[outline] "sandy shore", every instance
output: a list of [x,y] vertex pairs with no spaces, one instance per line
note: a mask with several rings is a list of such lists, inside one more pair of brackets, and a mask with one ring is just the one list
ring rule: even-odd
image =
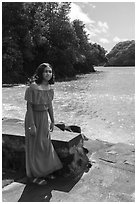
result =
[[[135,68],[103,68],[99,67],[101,68],[96,68],[97,72],[89,74],[78,76],[77,80],[73,80],[65,82],[56,82],[54,86],[55,91],[54,104],[53,102],[54,107],[55,119],[56,122],[63,122],[69,125],[75,124],[81,127],[83,133],[88,137],[92,139],[97,139],[115,143],[119,142],[131,144],[134,144],[135,132]],[[25,113],[26,109],[26,103],[24,100],[24,95],[26,86],[21,85],[21,86],[5,88],[2,89],[3,105],[2,111],[3,113],[3,117],[12,118],[16,118],[24,120]]]
[[76,81],[57,83],[55,89],[56,90],[55,95],[54,105],[56,120],[65,122],[71,124],[75,124],[79,125],[82,129],[83,133],[90,138],[93,139],[105,140],[105,141],[117,143],[118,142],[134,144],[135,113],[134,100],[134,70],[126,68],[127,69],[119,68],[98,68],[98,72],[91,74],[83,75]]

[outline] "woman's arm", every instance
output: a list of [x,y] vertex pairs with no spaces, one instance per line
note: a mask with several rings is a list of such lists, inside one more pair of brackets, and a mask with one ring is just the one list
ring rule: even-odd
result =
[[30,133],[31,135],[35,135],[36,133],[36,128],[34,120],[33,112],[32,105],[31,103],[27,102],[27,109],[29,116],[29,127]]
[[52,101],[49,106],[48,111],[50,118],[51,122],[50,126],[50,130],[53,131],[54,127],[54,115]]
[[27,103],[27,110],[29,114],[30,117],[29,118],[30,122],[29,120],[30,124],[30,126],[34,125],[35,124],[34,121],[33,112],[32,108],[32,104],[28,102]]

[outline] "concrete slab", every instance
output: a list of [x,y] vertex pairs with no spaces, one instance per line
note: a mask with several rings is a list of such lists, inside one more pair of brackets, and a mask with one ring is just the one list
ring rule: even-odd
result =
[[[135,202],[135,151],[134,146],[121,143],[115,144],[111,144],[107,142],[103,141],[95,140],[87,140],[89,141],[84,141],[84,145],[89,151],[88,155],[92,161],[93,165],[91,169],[86,173],[82,172],[78,175],[74,177],[58,177],[53,180],[49,180],[47,185],[43,186],[39,186],[35,184],[32,184],[22,180],[18,180],[15,182],[14,178],[13,180],[14,182],[4,187],[2,193],[4,202],[48,202],[46,201],[55,202]],[[18,121],[13,121],[16,122],[21,125]],[[64,137],[64,134],[61,136]]]
[[25,136],[24,126],[24,122],[25,121],[21,120],[14,118],[15,119],[9,118],[4,118],[2,121],[2,134],[9,135]]
[[17,202],[20,198],[25,187],[25,184],[20,183],[16,182],[14,182],[9,185],[3,188],[2,193],[2,201],[5,202]]
[[94,166],[88,173],[83,175],[81,178],[69,192],[69,193],[60,192],[56,191],[53,192],[52,195],[51,201],[54,202],[124,202],[131,201],[131,203],[134,199],[134,176],[132,173],[117,169],[100,163],[95,165]]
[[97,152],[94,156],[95,157],[106,163],[109,165],[114,166],[112,167],[117,168],[129,171],[134,173],[135,171],[135,147],[132,145],[128,145],[123,143],[119,143],[110,147],[105,149],[105,150],[102,149]]
[[[43,186],[39,186],[35,184],[27,183],[26,184],[13,182],[13,183],[3,189],[3,201],[11,202],[49,202],[47,201],[54,202],[135,202],[135,176],[133,172],[128,171],[110,166],[100,160],[96,158],[96,160],[91,169],[86,173],[81,172],[77,177],[73,178],[67,178],[59,177],[54,180],[49,180],[47,185]],[[95,159],[93,154],[91,157]]]
[[[24,171],[25,171],[25,138],[22,131],[22,123],[19,123],[18,120],[14,119],[8,119],[3,121],[2,143],[2,152],[3,168],[9,168],[13,170]],[[86,166],[88,162],[88,159],[85,152],[84,153],[83,144],[83,139],[81,134],[67,131],[63,131],[56,127],[55,127],[54,131],[51,134],[52,143],[55,149],[63,164],[65,170],[66,166],[73,171],[74,166],[73,168],[72,160],[76,164],[75,167],[78,166],[77,161],[74,161],[77,154],[77,159],[81,161]],[[16,129],[21,131],[17,131],[16,133]],[[11,135],[11,130],[12,130],[12,134]],[[13,131],[12,129],[14,126]],[[20,135],[17,134],[22,134]],[[69,165],[70,167],[67,166]]]
[[[24,123],[24,121],[14,118],[4,118],[2,121],[2,133],[3,135],[7,135],[22,136],[20,137],[25,136]],[[55,125],[53,133],[52,131],[51,133],[51,137],[53,141],[54,140],[65,142],[68,142],[79,135],[79,133],[64,131],[62,131],[57,127]]]

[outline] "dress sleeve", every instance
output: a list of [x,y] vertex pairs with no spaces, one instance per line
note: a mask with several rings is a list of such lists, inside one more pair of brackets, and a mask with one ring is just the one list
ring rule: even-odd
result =
[[31,90],[29,86],[26,90],[24,99],[29,102],[32,103],[33,99],[32,101],[32,93],[33,95],[32,90],[32,88]]

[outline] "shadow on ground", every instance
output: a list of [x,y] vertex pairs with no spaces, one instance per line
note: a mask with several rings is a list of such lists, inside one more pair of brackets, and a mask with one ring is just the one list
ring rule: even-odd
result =
[[47,185],[44,185],[42,186],[28,182],[27,182],[23,192],[18,202],[49,202],[51,200],[52,196],[52,192],[53,190],[58,191],[60,191],[68,193],[75,185],[80,179],[82,176],[84,172],[75,177],[57,177],[56,179],[50,180],[52,179],[48,180],[48,181]]
[[3,202],[54,202],[73,202],[77,201],[84,202],[92,202],[90,201],[99,202],[133,202],[135,199],[135,149],[133,145],[129,145],[122,143],[112,144],[104,142],[97,140],[93,141],[89,140],[85,142],[84,147],[90,151],[88,156],[92,162],[92,167],[90,171],[82,171],[75,177],[63,177],[63,174],[58,175],[55,180],[48,180],[48,185],[40,186],[27,182],[25,178],[13,172],[13,174],[7,174],[3,171],[4,175],[3,178],[3,182],[5,182],[9,179],[14,179],[10,182],[14,184],[12,184],[3,189]]

